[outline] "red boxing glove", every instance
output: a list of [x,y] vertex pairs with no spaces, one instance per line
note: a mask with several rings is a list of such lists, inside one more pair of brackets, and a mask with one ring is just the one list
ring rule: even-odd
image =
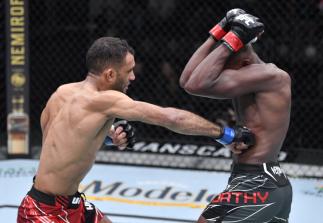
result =
[[223,42],[231,51],[236,52],[246,44],[250,42],[254,42],[257,38],[259,36],[264,32],[264,24],[259,21],[259,18],[249,14],[240,14],[233,19],[231,23],[231,29],[222,39]]
[[243,10],[238,8],[234,9],[232,9],[227,12],[225,17],[209,31],[209,33],[216,41],[221,40],[224,35],[230,30],[231,26],[230,22],[234,19],[233,18],[237,16],[238,15],[247,13]]

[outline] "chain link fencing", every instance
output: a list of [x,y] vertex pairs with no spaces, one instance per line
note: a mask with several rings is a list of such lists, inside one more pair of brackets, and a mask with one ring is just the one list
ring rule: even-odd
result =
[[[61,1],[57,0],[45,1],[35,0],[30,2],[30,94],[31,146],[41,145],[41,134],[39,122],[40,114],[52,92],[61,84],[82,80],[86,76],[85,55],[88,48],[95,39],[102,36],[116,36],[126,39],[136,50],[136,79],[129,89],[129,95],[134,99],[149,102],[163,106],[171,106],[189,110],[201,115],[213,121],[226,120],[230,117],[231,103],[226,100],[220,101],[188,95],[178,84],[179,77],[186,63],[198,46],[208,38],[208,30],[222,18],[229,9],[239,7],[261,18],[265,25],[265,34],[254,46],[257,52],[264,61],[272,62],[289,73],[292,79],[293,98],[290,128],[283,149],[287,154],[285,161],[297,163],[322,164],[323,152],[322,146],[323,118],[322,110],[323,106],[323,53],[323,2],[315,0],[264,1],[248,0],[233,0],[229,1],[209,0],[200,1],[192,0],[141,0],[137,1],[125,0],[77,0]],[[138,140],[213,145],[212,140],[202,137],[195,137],[179,135],[162,128],[134,122]],[[1,74],[0,81],[1,98],[0,104],[1,114],[5,111],[5,97],[4,78]],[[1,116],[1,132],[5,133],[5,118]],[[3,58],[3,48],[1,44],[1,58]],[[2,145],[6,137],[2,134]]]

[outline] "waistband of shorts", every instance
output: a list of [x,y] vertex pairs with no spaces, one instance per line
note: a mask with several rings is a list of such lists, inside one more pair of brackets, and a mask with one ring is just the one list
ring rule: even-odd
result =
[[278,162],[267,162],[269,163],[257,164],[251,164],[237,163],[233,163],[231,167],[232,173],[261,173],[266,171],[265,168],[269,165],[280,166]]
[[62,205],[68,207],[72,200],[76,198],[80,198],[82,194],[78,192],[77,192],[73,195],[68,196],[54,195],[50,195],[38,190],[33,186],[32,187],[28,193],[27,194],[35,200],[39,202],[54,206],[56,203],[56,201]]

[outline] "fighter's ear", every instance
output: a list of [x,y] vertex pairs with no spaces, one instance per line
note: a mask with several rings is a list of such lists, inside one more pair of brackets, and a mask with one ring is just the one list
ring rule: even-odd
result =
[[106,69],[103,72],[103,78],[106,80],[104,81],[110,82],[115,80],[117,75],[117,73],[115,69],[111,67]]

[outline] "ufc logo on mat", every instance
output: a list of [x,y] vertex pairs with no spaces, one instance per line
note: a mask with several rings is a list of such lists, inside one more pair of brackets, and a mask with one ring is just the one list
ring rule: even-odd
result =
[[251,18],[247,15],[242,14],[236,17],[236,19],[237,19],[244,22],[245,24],[250,25],[251,23],[255,23],[254,19]]
[[80,197],[74,197],[72,201],[72,204],[79,204],[81,199]]

